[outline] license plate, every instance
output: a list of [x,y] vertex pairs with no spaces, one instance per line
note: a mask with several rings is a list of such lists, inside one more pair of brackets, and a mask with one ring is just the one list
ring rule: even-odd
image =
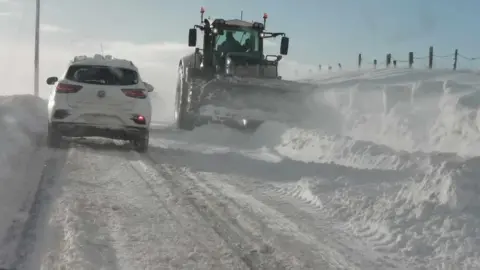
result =
[[118,122],[117,120],[111,117],[100,115],[90,115],[88,116],[84,116],[83,118],[86,122],[90,123],[101,124],[115,124]]

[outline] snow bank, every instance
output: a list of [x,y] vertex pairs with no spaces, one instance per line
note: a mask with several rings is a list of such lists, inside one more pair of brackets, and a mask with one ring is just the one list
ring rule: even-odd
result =
[[12,229],[14,229],[15,223],[20,223],[26,220],[31,201],[38,185],[43,164],[43,158],[40,146],[43,140],[47,125],[47,117],[46,102],[43,100],[30,95],[19,95],[15,96],[0,96],[0,218],[0,265],[1,267],[6,252],[12,252],[7,245],[13,236]]
[[398,152],[384,145],[380,145],[367,141],[356,140],[351,137],[336,135],[330,135],[320,130],[309,130],[293,128],[286,131],[282,136],[282,141],[279,145],[275,146],[275,150],[282,155],[287,157],[306,162],[329,163],[335,163],[340,165],[363,169],[375,169],[398,170],[414,167],[414,162],[407,152]]
[[446,162],[427,171],[408,178],[398,178],[398,181],[390,182],[373,179],[367,181],[354,178],[310,179],[303,179],[288,189],[290,193],[297,197],[315,204],[333,218],[347,222],[347,228],[351,229],[356,235],[362,237],[371,243],[374,249],[393,254],[400,254],[410,259],[413,267],[425,266],[429,269],[449,269],[453,266],[464,266],[468,269],[479,267],[480,249],[480,204],[479,159],[474,159],[464,162]]
[[[404,70],[389,71],[382,70],[377,72],[370,72],[361,76],[356,73],[354,78],[347,77],[318,82],[319,90],[313,98],[318,106],[313,108],[312,115],[306,120],[311,121],[316,118],[315,129],[307,129],[303,132],[291,130],[284,138],[284,144],[306,140],[311,144],[314,136],[317,145],[322,144],[322,149],[330,145],[338,148],[339,141],[349,141],[355,144],[355,149],[365,147],[365,141],[377,145],[372,147],[377,149],[379,145],[388,146],[392,151],[423,152],[447,152],[466,157],[473,157],[480,153],[479,137],[480,133],[480,110],[480,76],[474,73],[456,73],[443,71],[431,72]],[[310,145],[306,149],[311,152],[318,146]],[[318,140],[326,140],[325,145]],[[283,148],[284,152],[288,150],[288,146]],[[297,157],[303,154],[295,152]],[[319,137],[317,133],[325,134]]]
[[335,122],[318,114],[318,127],[314,129],[290,128],[280,135],[282,142],[273,148],[283,156],[306,162],[329,163],[333,166],[340,165],[362,169],[366,172],[379,169],[388,171],[399,176],[382,180],[359,173],[357,177],[345,176],[338,167],[338,175],[301,179],[297,182],[280,186],[281,191],[316,206],[319,210],[337,220],[345,221],[348,229],[370,242],[375,249],[407,258],[413,267],[424,267],[428,269],[450,269],[457,267],[464,269],[480,268],[480,162],[480,76],[472,72],[391,70],[382,70],[365,74],[353,73],[354,77],[332,78],[317,81],[321,90],[315,97],[320,111],[335,115]]

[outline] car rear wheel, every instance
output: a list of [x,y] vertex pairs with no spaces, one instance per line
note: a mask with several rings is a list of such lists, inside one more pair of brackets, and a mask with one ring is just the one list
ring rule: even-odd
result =
[[148,150],[149,142],[149,133],[147,132],[146,134],[140,137],[136,138],[132,141],[135,151],[139,152],[140,153],[144,153]]
[[62,140],[62,136],[58,130],[50,124],[49,123],[48,130],[47,139],[47,143],[48,147],[53,148],[58,148],[61,146]]

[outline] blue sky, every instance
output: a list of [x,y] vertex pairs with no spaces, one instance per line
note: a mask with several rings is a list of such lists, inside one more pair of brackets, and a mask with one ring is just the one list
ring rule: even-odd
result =
[[[475,30],[480,24],[478,13],[480,9],[480,1],[476,0],[334,0],[245,0],[241,1],[225,0],[180,0],[172,1],[150,0],[84,0],[80,1],[62,0],[42,0],[42,22],[70,29],[79,37],[113,40],[126,40],[137,43],[146,43],[162,41],[187,42],[188,28],[199,21],[199,6],[205,6],[207,16],[228,18],[238,17],[243,9],[245,19],[261,21],[263,11],[269,14],[267,26],[270,31],[285,31],[291,39],[289,59],[310,64],[334,64],[340,62],[345,66],[354,65],[359,52],[362,52],[366,61],[376,58],[383,60],[387,51],[399,59],[406,59],[409,51],[413,51],[420,56],[426,55],[430,45],[435,45],[437,55],[451,54],[456,47],[465,55],[472,56],[480,55],[480,37]],[[33,12],[29,12],[23,19],[33,21]],[[32,11],[34,1],[28,1],[28,10]],[[5,20],[0,20],[0,24],[5,24]],[[0,5],[5,10],[5,5]]]

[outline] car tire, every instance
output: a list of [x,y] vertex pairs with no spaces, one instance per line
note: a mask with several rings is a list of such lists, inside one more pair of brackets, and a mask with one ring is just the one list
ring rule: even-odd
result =
[[175,118],[177,128],[184,130],[193,130],[195,127],[195,117],[188,112],[188,94],[189,90],[188,88],[188,84],[186,80],[185,72],[182,66],[179,66],[176,90],[175,109]]
[[139,152],[140,153],[144,153],[148,151],[149,143],[149,133],[147,132],[146,134],[140,137],[136,138],[132,141],[135,151]]
[[49,124],[48,128],[47,139],[47,143],[48,147],[53,148],[58,148],[61,146],[62,140],[62,136],[58,130],[50,124]]

